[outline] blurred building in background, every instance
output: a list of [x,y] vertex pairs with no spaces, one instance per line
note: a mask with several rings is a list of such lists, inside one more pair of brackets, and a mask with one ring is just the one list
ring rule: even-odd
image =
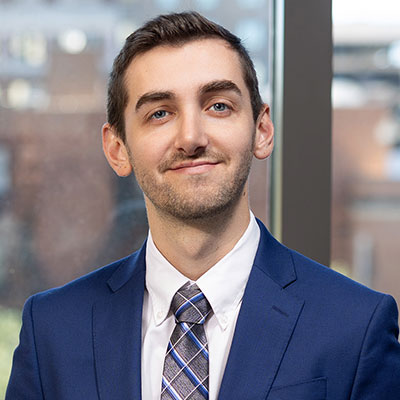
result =
[[400,3],[396,0],[383,0],[379,2],[354,0],[350,2],[343,0],[333,0],[334,36],[334,77],[332,89],[333,103],[333,121],[332,144],[333,158],[332,247],[332,266],[377,290],[392,293],[400,304],[400,96]]

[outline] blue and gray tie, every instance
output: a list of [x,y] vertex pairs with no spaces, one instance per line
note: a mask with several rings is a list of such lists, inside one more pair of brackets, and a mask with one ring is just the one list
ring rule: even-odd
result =
[[180,288],[174,296],[171,305],[171,309],[175,315],[176,325],[169,342],[164,363],[161,393],[161,400],[173,399],[174,400],[201,400],[208,399],[209,383],[209,360],[207,339],[204,328],[204,323],[208,314],[210,313],[211,307],[204,295],[195,283],[191,285],[189,281],[185,285]]

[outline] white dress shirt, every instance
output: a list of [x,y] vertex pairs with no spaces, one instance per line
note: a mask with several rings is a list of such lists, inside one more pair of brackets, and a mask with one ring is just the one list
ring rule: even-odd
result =
[[[249,225],[245,232],[232,250],[195,282],[208,300],[213,310],[205,323],[205,330],[208,341],[209,357],[209,400],[216,400],[225,368],[244,291],[255,256],[260,238],[260,230],[253,214],[251,214]],[[171,265],[163,256],[156,247],[149,232],[146,251],[146,289],[144,294],[142,328],[142,400],[160,400],[161,382],[165,355],[169,339],[175,326],[175,320],[170,309],[172,299],[177,290],[189,280]]]

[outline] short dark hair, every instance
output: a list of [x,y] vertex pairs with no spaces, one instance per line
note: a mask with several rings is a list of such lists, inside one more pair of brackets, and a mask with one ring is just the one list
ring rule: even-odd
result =
[[128,102],[128,95],[125,83],[125,73],[133,58],[158,46],[164,45],[179,46],[195,40],[207,38],[218,38],[226,41],[239,56],[243,72],[245,83],[249,91],[254,121],[256,120],[261,110],[263,104],[260,96],[257,77],[253,63],[247,51],[242,44],[240,39],[223,27],[207,19],[196,12],[185,12],[158,16],[154,19],[149,21],[127,38],[124,46],[114,61],[108,85],[107,115],[108,121],[116,130],[118,135],[125,141],[125,133],[124,112]]

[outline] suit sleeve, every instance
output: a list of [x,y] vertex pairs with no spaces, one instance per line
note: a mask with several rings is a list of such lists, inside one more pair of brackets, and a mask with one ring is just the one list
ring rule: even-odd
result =
[[24,307],[22,319],[22,326],[20,334],[20,342],[14,353],[12,369],[7,389],[5,400],[44,400],[42,391],[40,377],[38,361],[36,350],[32,312],[34,297],[32,297],[27,300]]
[[351,400],[377,400],[381,399],[390,400],[396,400],[400,399],[400,345],[398,341],[398,312],[396,304],[393,298],[385,294],[376,308],[372,316],[364,338],[352,391]]

